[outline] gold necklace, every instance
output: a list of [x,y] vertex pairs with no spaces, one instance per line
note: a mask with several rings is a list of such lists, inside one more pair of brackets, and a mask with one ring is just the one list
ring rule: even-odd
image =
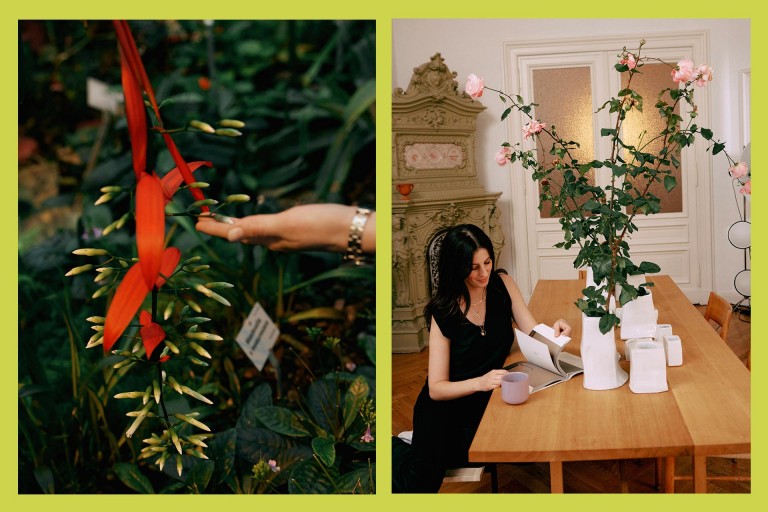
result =
[[474,303],[471,303],[470,301],[470,306],[474,306],[480,304],[485,301],[485,296],[486,288],[483,288],[482,297],[478,302]]
[[481,322],[481,325],[479,325],[481,332],[481,336],[485,336],[486,334],[485,327],[484,329],[485,320],[481,320],[480,316],[476,311],[472,311],[478,320],[478,322]]
[[471,309],[471,307],[480,304],[485,301],[485,297],[486,287],[483,290],[483,298],[476,303],[470,303],[470,309],[480,323],[479,327],[481,332],[481,336],[485,336],[486,332],[484,326],[486,321],[480,317],[479,313]]

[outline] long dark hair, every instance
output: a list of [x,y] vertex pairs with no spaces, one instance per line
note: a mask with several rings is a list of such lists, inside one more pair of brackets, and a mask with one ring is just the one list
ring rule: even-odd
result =
[[[492,269],[496,271],[494,252],[491,240],[483,230],[472,224],[464,224],[455,226],[449,229],[444,238],[440,249],[438,263],[438,286],[431,299],[425,307],[424,312],[427,325],[429,328],[433,316],[444,317],[455,315],[466,315],[470,302],[469,292],[464,281],[472,271],[473,260],[475,252],[482,248],[486,249],[492,262]],[[465,308],[463,312],[459,305],[460,298],[464,300]]]

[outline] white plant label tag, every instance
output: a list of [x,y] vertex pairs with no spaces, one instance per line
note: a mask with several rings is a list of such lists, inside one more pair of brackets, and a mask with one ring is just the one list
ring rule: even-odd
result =
[[280,334],[278,327],[271,319],[260,304],[256,302],[253,307],[236,338],[237,342],[253,363],[261,372],[269,356],[270,351]]

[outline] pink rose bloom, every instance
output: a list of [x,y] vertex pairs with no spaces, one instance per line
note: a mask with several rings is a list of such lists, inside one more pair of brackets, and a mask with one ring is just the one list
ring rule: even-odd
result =
[[496,162],[499,166],[503,166],[509,162],[509,156],[512,152],[511,147],[507,146],[502,146],[495,155]]
[[278,472],[282,469],[277,465],[277,463],[275,460],[271,459],[268,461],[268,465],[270,469],[274,472]]
[[746,176],[748,172],[748,167],[746,162],[738,162],[737,164],[729,168],[729,174],[734,178],[740,178]]
[[748,180],[742,187],[739,192],[746,195],[751,195],[751,180]]
[[484,82],[482,78],[477,76],[474,74],[469,74],[465,87],[465,91],[470,97],[474,98],[478,98],[482,96],[484,87]]
[[546,123],[542,123],[536,120],[533,120],[527,123],[523,129],[523,133],[524,139],[526,139],[535,134],[540,133],[542,129],[546,127]]
[[696,71],[694,67],[693,61],[689,59],[685,59],[678,62],[676,68],[672,70],[671,74],[674,82],[676,83],[683,82],[683,83],[691,81],[696,75]]
[[628,53],[619,63],[623,65],[627,65],[630,70],[635,69],[637,64],[634,54]]
[[712,75],[713,71],[710,67],[705,64],[701,64],[696,71],[697,74],[695,83],[698,87],[702,87],[712,80]]

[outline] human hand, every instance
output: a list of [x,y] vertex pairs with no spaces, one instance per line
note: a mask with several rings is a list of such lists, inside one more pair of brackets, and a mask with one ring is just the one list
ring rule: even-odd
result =
[[553,327],[555,336],[565,335],[570,337],[572,330],[571,326],[563,319],[559,319],[555,321]]
[[[241,218],[231,218],[232,223],[219,222],[210,217],[200,215],[196,228],[201,232],[226,239],[232,242],[241,242],[266,246],[270,249],[280,251],[319,250],[334,252],[344,252],[347,248],[349,228],[356,207],[334,204],[312,204],[296,206],[275,214],[254,215]],[[369,219],[364,232],[362,245],[365,252],[375,252],[375,211]]]
[[503,369],[496,369],[490,371],[484,375],[478,378],[478,391],[490,391],[496,388],[501,386],[501,378],[509,372]]

